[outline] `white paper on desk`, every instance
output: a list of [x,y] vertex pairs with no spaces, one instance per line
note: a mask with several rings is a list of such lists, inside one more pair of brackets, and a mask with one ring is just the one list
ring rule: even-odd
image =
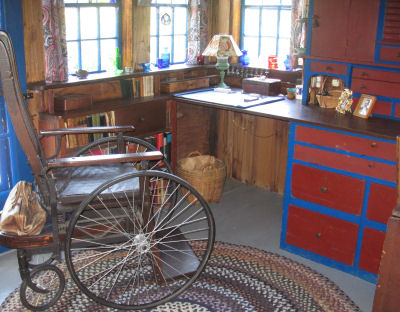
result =
[[249,95],[244,93],[240,91],[233,91],[230,93],[226,93],[216,92],[213,90],[205,90],[207,91],[191,92],[176,94],[177,96],[188,99],[195,100],[217,104],[244,108],[271,103],[283,100],[285,98],[282,96],[263,96],[261,94],[259,99],[251,101],[245,101],[245,98]]

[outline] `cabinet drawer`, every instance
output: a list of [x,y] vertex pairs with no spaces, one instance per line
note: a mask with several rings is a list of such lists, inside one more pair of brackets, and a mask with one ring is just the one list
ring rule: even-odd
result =
[[324,130],[300,126],[296,126],[295,140],[319,146],[327,147],[368,156],[385,159],[385,160],[396,161],[396,145],[393,143],[384,142],[367,138],[340,133]]
[[380,70],[369,69],[359,68],[354,68],[353,71],[352,77],[355,78],[367,79],[372,80],[377,80],[391,82],[400,82],[400,74],[399,72]]
[[342,75],[346,75],[347,73],[347,65],[341,64],[332,63],[324,62],[311,61],[310,64],[310,70],[316,72],[320,72],[324,73]]
[[400,47],[386,47],[386,46],[380,48],[380,58],[378,58],[382,61],[399,62],[400,62]]
[[294,164],[292,171],[292,195],[297,198],[335,209],[350,213],[357,215],[361,214],[365,185],[365,181],[335,173],[298,164]]
[[396,188],[380,184],[375,183],[371,183],[371,184],[368,202],[367,217],[370,221],[371,220],[386,224],[389,218],[392,214],[392,210],[396,207]]
[[384,232],[369,228],[365,227],[364,232],[361,250],[359,262],[359,268],[374,274],[378,274],[379,267],[384,240],[385,236]]
[[295,144],[294,157],[295,159],[311,163],[341,170],[355,173],[389,181],[396,182],[396,166],[388,164],[351,156],[304,146]]
[[164,102],[154,102],[152,103],[135,104],[123,109],[119,109],[115,111],[116,124],[121,125],[134,125],[136,129],[134,133],[135,136],[165,130],[166,124],[166,107]]
[[375,80],[369,80],[365,79],[353,78],[352,81],[351,89],[356,93],[368,94],[396,98],[400,98],[399,82],[391,82]]
[[287,243],[298,247],[349,265],[353,264],[356,247],[358,227],[356,224],[312,211],[291,205],[289,208],[286,239]]

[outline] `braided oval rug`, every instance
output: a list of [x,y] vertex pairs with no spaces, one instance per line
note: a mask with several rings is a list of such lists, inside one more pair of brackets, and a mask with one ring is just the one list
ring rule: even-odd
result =
[[[156,312],[202,312],[217,311],[226,312],[257,311],[268,312],[289,311],[320,312],[330,311],[335,312],[360,311],[353,301],[340,289],[332,281],[313,270],[283,256],[250,247],[219,242],[216,242],[209,261],[204,271],[189,289],[172,301],[147,311]],[[68,279],[62,298],[49,311],[115,311],[97,304],[78,291],[77,287]],[[18,289],[7,297],[1,306],[1,311],[28,311],[21,306]]]

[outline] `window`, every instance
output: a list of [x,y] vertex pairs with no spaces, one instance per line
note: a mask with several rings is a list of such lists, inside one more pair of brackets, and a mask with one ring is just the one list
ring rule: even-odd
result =
[[258,62],[264,65],[267,63],[268,56],[277,54],[280,59],[285,59],[287,54],[289,56],[291,28],[291,6],[292,0],[244,0],[243,9],[242,36],[241,47],[248,51],[251,62]]
[[151,7],[150,45],[150,59],[151,63],[156,63],[157,60],[166,49],[170,54],[170,62],[174,64],[179,63],[184,63],[186,60],[187,38],[187,11],[188,9],[187,0],[153,0]]
[[81,68],[90,72],[112,71],[114,68],[114,61],[119,41],[119,22],[120,0],[65,0],[66,37],[68,54],[68,66],[70,74]]

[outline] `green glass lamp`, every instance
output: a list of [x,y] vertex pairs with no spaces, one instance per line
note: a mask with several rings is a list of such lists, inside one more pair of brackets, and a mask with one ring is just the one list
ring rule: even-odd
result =
[[217,60],[216,67],[220,72],[221,81],[217,87],[220,88],[229,88],[224,82],[225,71],[229,69],[229,65],[228,58],[232,56],[238,56],[242,55],[242,53],[231,35],[223,34],[217,34],[219,35],[214,35],[212,39],[202,54],[202,55],[207,56],[216,56]]

